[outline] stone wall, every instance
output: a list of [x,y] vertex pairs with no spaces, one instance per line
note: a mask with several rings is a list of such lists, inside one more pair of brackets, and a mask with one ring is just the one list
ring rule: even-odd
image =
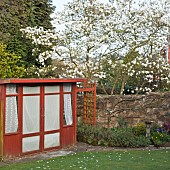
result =
[[[140,122],[150,121],[154,122],[158,124],[162,124],[164,122],[170,122],[170,92],[165,92],[167,93],[151,93],[147,95],[126,95],[122,96],[118,95],[110,96],[97,96],[97,122],[103,125],[103,126],[114,127],[122,125],[126,123],[128,123],[128,125],[135,125]],[[83,99],[79,97],[78,98],[78,110],[77,110],[79,118],[81,118],[83,113]]]

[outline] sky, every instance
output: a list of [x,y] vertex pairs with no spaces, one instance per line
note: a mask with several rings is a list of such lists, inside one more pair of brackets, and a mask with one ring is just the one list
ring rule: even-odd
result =
[[71,2],[71,0],[53,0],[53,5],[56,6],[56,11],[60,11],[64,9],[64,4],[68,4],[66,3]]

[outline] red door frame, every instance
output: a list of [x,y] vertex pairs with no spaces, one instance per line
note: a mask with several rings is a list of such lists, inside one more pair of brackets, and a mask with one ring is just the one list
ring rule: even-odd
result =
[[[60,95],[60,108],[62,103],[61,98],[61,91],[54,93],[45,93],[44,88],[46,85],[53,86],[50,84],[37,84],[34,86],[39,86],[40,88],[40,93],[38,94],[21,94],[22,98],[22,102],[24,96],[40,96],[40,123],[40,131],[35,133],[25,134],[22,133],[23,131],[21,130],[21,140],[21,142],[24,137],[40,136],[40,145],[39,150],[32,151],[23,153],[22,150],[22,141],[21,144],[21,154],[23,155],[31,153],[35,153],[44,151],[49,150],[60,148],[61,148],[61,138],[60,141],[60,146],[53,147],[49,148],[44,148],[44,138],[45,134],[51,134],[59,132],[60,134],[60,139],[61,137],[61,122],[60,125],[60,129],[48,131],[45,131],[45,125],[44,127],[45,120],[44,122],[44,117],[45,99],[45,95]],[[21,128],[22,128],[23,123],[22,120],[23,120],[21,117]],[[58,85],[60,88],[61,90],[61,84],[56,84],[54,85]],[[27,84],[25,84],[21,86],[23,87],[24,86],[30,86]],[[23,110],[23,102],[21,106],[22,110]],[[23,112],[21,112],[21,116],[22,118]],[[61,116],[61,109],[60,111],[60,118]]]
[[[40,131],[41,131],[42,138],[41,143],[42,141],[41,146],[42,146],[40,151],[46,151],[54,149],[58,149],[61,148],[61,134],[62,136],[61,129],[61,118],[62,112],[61,113],[62,98],[62,91],[61,93],[62,88],[62,84],[61,83],[59,84],[54,84],[56,85],[54,86],[58,85],[59,87],[59,93],[45,93],[44,87],[47,85],[51,86],[55,85],[53,84],[54,85],[50,84],[52,85],[48,84],[45,84],[43,85],[41,91],[42,89],[42,101],[40,103],[42,102],[41,115],[42,118],[40,119],[41,121],[41,127]],[[60,124],[60,128],[56,130],[45,131],[45,120],[44,122],[45,118],[44,120],[45,114],[44,116],[45,112],[45,95],[60,95],[60,111],[59,115],[60,121],[59,120]],[[45,148],[44,147],[44,138],[46,134],[50,134],[57,133],[59,132],[60,134],[60,145],[55,147]]]

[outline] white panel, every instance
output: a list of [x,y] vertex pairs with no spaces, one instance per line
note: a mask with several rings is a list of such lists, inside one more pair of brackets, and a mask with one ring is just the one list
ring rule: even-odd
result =
[[72,90],[72,84],[70,83],[64,83],[63,89],[64,87],[63,91],[64,89],[64,92],[71,92]]
[[45,86],[45,93],[56,93],[60,92],[60,86]]
[[24,138],[22,140],[22,152],[27,152],[32,151],[39,150],[40,141],[40,137],[38,136],[32,136],[34,137],[30,137]]
[[40,130],[40,97],[38,96],[24,96],[23,99],[23,134],[33,133],[35,132],[39,132]]
[[16,94],[17,93],[17,89],[16,84],[10,84],[6,86],[6,94]]
[[56,133],[52,134],[46,134],[44,140],[44,147],[47,148],[53,147],[60,146],[60,133]]
[[60,95],[45,95],[45,131],[54,130],[56,130],[60,128]]
[[17,97],[6,97],[6,109],[5,124],[5,133],[10,133],[17,132],[18,130],[18,116],[17,101]]
[[40,92],[40,87],[38,86],[32,87],[28,86],[24,86],[23,89],[23,94],[39,94]]

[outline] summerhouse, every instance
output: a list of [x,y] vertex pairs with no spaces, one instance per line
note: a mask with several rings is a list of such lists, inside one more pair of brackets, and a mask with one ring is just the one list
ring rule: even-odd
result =
[[76,140],[76,96],[78,91],[82,91],[75,85],[79,82],[87,82],[87,79],[76,78],[78,79],[6,79],[0,80],[0,154],[1,158],[6,157],[12,157],[26,155],[24,154],[36,153],[49,150],[62,148],[71,145],[75,144]]

